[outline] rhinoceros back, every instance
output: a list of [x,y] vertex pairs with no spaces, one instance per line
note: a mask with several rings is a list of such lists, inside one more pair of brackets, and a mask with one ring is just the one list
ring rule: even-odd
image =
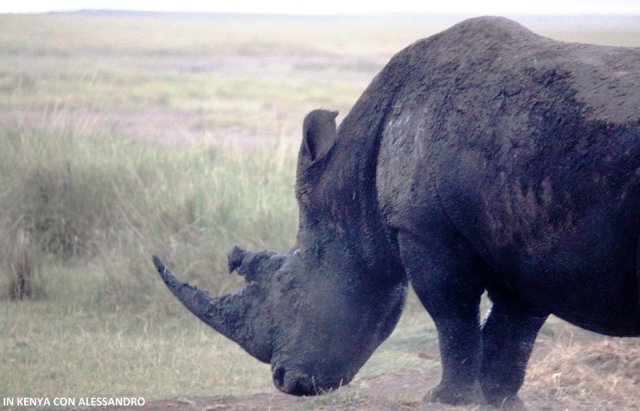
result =
[[599,302],[605,303],[621,293],[632,297],[636,289],[636,247],[640,226],[640,50],[559,42],[538,36],[514,22],[498,18],[470,19],[440,34],[415,43],[393,58],[414,68],[397,91],[383,133],[377,173],[380,202],[392,225],[419,232],[421,222],[439,207],[461,233],[471,242],[501,281],[527,295],[528,290],[552,289],[548,299],[564,299],[567,279],[577,278],[592,284],[617,273]]

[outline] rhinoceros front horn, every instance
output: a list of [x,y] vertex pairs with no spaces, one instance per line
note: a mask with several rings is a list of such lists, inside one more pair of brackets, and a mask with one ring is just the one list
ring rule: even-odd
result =
[[206,292],[179,280],[171,273],[157,256],[153,256],[153,262],[161,277],[167,286],[183,305],[197,317],[205,323],[228,338],[237,343],[250,354],[261,361],[268,362],[270,358],[270,349],[263,347],[261,343],[256,340],[245,321],[250,304],[246,301],[246,297],[243,292],[231,294],[220,297],[212,297]]

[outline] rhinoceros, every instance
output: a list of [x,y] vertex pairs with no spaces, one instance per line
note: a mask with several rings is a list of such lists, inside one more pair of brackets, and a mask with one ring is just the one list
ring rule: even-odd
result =
[[[550,313],[587,330],[614,336],[640,336],[639,260],[640,208],[640,49],[567,43],[544,38],[505,18],[484,17],[466,20],[438,34],[416,42],[396,54],[370,84],[337,129],[335,111],[315,110],[305,118],[298,160],[295,192],[299,208],[299,229],[296,242],[289,253],[249,252],[236,247],[229,255],[229,268],[246,277],[246,287],[235,294],[214,297],[176,279],[157,257],[153,261],[168,287],[195,316],[237,343],[258,360],[271,364],[273,382],[280,391],[296,395],[315,395],[347,384],[399,321],[409,283],[437,326],[442,367],[441,382],[426,395],[426,400],[457,404],[484,401],[493,405],[516,403],[537,333]],[[485,290],[493,306],[482,322],[478,305]]]

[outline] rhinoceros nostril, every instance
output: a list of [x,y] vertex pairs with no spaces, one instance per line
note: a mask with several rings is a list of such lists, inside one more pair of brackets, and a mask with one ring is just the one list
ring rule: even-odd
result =
[[307,375],[288,371],[282,366],[279,365],[274,368],[272,375],[275,386],[281,391],[288,394],[300,396],[307,395],[316,395],[320,393],[316,388],[312,378]]
[[273,378],[274,384],[281,390],[285,389],[284,388],[284,384],[285,368],[281,366],[278,366],[274,369],[273,374]]
[[307,376],[298,376],[292,384],[291,388],[289,389],[289,393],[293,395],[304,396],[310,396],[319,394],[319,392],[316,388],[314,383],[312,379]]

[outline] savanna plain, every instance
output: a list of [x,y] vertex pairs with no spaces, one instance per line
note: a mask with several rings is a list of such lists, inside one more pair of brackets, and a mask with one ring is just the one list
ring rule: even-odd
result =
[[[298,213],[294,197],[295,162],[304,114],[315,108],[338,109],[342,119],[376,73],[395,52],[462,19],[454,16],[289,17],[100,13],[88,13],[0,16],[0,377],[0,399],[23,397],[143,397],[149,409],[476,409],[423,404],[420,399],[439,378],[439,358],[434,324],[412,295],[399,325],[347,388],[315,398],[293,398],[275,392],[269,369],[193,317],[174,299],[155,272],[149,256],[159,254],[180,277],[219,295],[241,287],[240,279],[226,273],[226,253],[233,245],[284,252],[294,243]],[[542,329],[521,395],[531,410],[640,409],[640,341],[606,338],[587,333],[553,318]],[[564,18],[522,18],[531,29],[555,39],[640,47],[640,18]]]

